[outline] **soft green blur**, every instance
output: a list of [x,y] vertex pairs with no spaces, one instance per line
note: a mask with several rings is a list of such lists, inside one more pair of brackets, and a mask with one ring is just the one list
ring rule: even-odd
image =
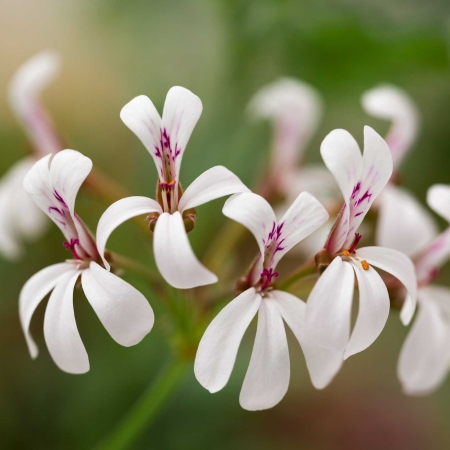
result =
[[[174,85],[185,86],[201,97],[205,109],[185,153],[181,177],[185,185],[212,165],[224,164],[250,186],[264,168],[269,150],[270,135],[268,124],[251,124],[244,113],[247,102],[260,86],[286,74],[309,82],[323,94],[326,104],[325,118],[308,150],[308,161],[318,161],[320,140],[334,128],[346,128],[361,142],[363,124],[371,125],[382,135],[389,125],[366,116],[360,108],[360,93],[380,82],[395,83],[409,92],[422,112],[423,126],[420,138],[402,167],[403,183],[423,200],[428,186],[436,182],[450,183],[450,75],[449,67],[450,9],[446,0],[366,0],[283,0],[142,0],[16,1],[0,0],[0,90],[4,90],[15,69],[33,53],[49,48],[60,52],[64,60],[63,72],[45,94],[46,103],[68,148],[79,150],[134,195],[153,195],[156,178],[153,162],[136,137],[119,121],[120,108],[137,94],[147,94],[161,109],[167,90]],[[163,410],[133,447],[139,449],[400,449],[450,448],[450,380],[436,394],[421,398],[404,397],[396,377],[396,362],[406,331],[394,310],[382,335],[368,350],[349,359],[330,387],[321,392],[312,388],[301,351],[290,332],[291,384],[285,399],[270,411],[251,413],[240,409],[238,395],[250,355],[255,329],[252,325],[245,338],[231,380],[222,392],[212,395],[197,383],[192,371]],[[92,449],[119,421],[171,356],[164,335],[165,320],[141,277],[128,273],[124,277],[146,295],[155,309],[156,324],[152,332],[136,347],[122,348],[109,337],[81,292],[75,294],[76,321],[91,361],[91,372],[77,377],[62,372],[52,363],[42,338],[44,301],[33,318],[32,330],[41,351],[36,362],[30,359],[18,321],[18,294],[25,281],[39,269],[67,258],[60,233],[54,225],[40,242],[28,246],[26,258],[16,264],[0,261],[2,300],[0,304],[0,447],[7,449]],[[13,118],[3,94],[0,100],[0,174],[27,152],[27,140]],[[197,226],[190,238],[198,255],[204,254],[219,227],[228,220],[220,214],[223,199],[198,208]],[[117,229],[107,247],[153,265],[151,248],[131,221]],[[81,194],[76,209],[92,230],[108,204]],[[441,277],[441,282],[448,284],[449,269]]]

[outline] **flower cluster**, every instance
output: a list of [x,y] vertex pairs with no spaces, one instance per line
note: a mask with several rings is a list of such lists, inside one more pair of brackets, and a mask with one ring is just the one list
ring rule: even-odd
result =
[[[349,132],[337,128],[324,138],[320,150],[324,165],[306,166],[301,155],[317,128],[324,103],[313,88],[294,79],[282,79],[260,90],[248,105],[252,117],[272,120],[274,127],[271,158],[265,174],[252,192],[234,173],[222,166],[211,167],[184,189],[180,181],[181,162],[192,133],[202,113],[202,102],[195,94],[179,86],[168,91],[161,117],[150,98],[140,95],[124,106],[119,117],[142,143],[156,164],[157,178],[155,198],[136,196],[121,198],[109,206],[99,220],[95,236],[75,211],[76,196],[92,170],[92,161],[77,151],[64,148],[48,113],[37,99],[40,92],[51,80],[59,67],[58,56],[44,52],[25,63],[13,78],[9,90],[12,109],[28,134],[33,154],[15,165],[0,183],[0,250],[6,257],[17,258],[21,254],[23,238],[38,238],[49,217],[64,235],[63,245],[70,255],[68,260],[44,268],[27,281],[19,296],[20,320],[31,356],[35,358],[39,352],[29,330],[32,315],[42,300],[50,293],[44,320],[44,336],[51,357],[62,371],[79,374],[89,370],[89,359],[77,328],[72,294],[79,285],[105,328],[114,340],[125,347],[137,344],[153,329],[154,312],[143,294],[121,278],[124,259],[105,247],[111,234],[123,222],[142,215],[147,219],[146,236],[151,239],[156,266],[161,277],[148,282],[160,284],[163,297],[173,291],[167,285],[183,290],[197,288],[188,295],[201,298],[202,322],[208,322],[200,341],[196,341],[194,371],[198,382],[212,393],[222,390],[229,380],[243,336],[257,315],[257,328],[252,354],[240,395],[240,406],[251,411],[273,407],[283,398],[289,386],[290,364],[285,324],[291,329],[302,348],[313,386],[323,390],[337,374],[347,358],[368,348],[382,332],[391,309],[401,309],[400,321],[407,326],[414,317],[417,301],[419,311],[399,357],[398,376],[406,394],[423,394],[436,389],[450,370],[450,289],[432,284],[441,266],[450,258],[450,228],[440,234],[432,217],[399,182],[399,166],[415,140],[419,127],[419,114],[407,94],[392,86],[379,86],[363,94],[362,107],[370,115],[393,122],[385,139],[367,125],[364,129],[364,153]],[[259,249],[245,272],[236,274],[236,296],[213,317],[221,300],[210,286],[220,280],[194,253],[187,235],[196,227],[197,207],[221,197],[227,197],[222,214],[236,223],[234,228],[226,227],[222,239],[230,244],[224,259],[239,251],[243,261],[249,252],[242,229],[251,231]],[[430,188],[427,199],[429,207],[450,223],[450,186],[437,185]],[[308,297],[300,300],[294,285],[307,279],[312,283]],[[353,293],[358,292],[358,314],[351,330]],[[290,266],[300,265],[287,275],[282,273]],[[224,279],[227,294],[233,281]],[[291,249],[285,264],[278,264]]]

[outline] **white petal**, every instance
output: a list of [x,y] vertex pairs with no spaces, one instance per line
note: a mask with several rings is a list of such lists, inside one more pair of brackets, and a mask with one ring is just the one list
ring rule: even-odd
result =
[[379,197],[379,213],[376,231],[376,241],[379,246],[391,248],[398,250],[410,257],[414,257],[419,253],[437,236],[438,230],[436,224],[431,216],[427,211],[407,190],[388,184]]
[[[422,395],[431,393],[441,385],[450,370],[450,325],[440,310],[439,305],[434,301],[432,287],[419,290],[419,311],[401,351],[397,369],[399,378],[406,393],[412,395]],[[450,295],[446,300],[450,303]]]
[[271,408],[281,401],[288,389],[290,374],[290,366],[288,346],[283,322],[274,299],[266,296],[262,301],[258,314],[258,323],[256,336],[250,363],[243,384],[240,395],[240,405],[245,409],[253,411]]
[[76,197],[82,184],[92,170],[92,160],[75,150],[63,150],[54,155],[50,162],[50,183],[52,187],[63,199],[72,215],[75,213],[74,209]]
[[146,197],[129,197],[120,200],[111,205],[103,214],[100,219],[98,224],[96,236],[97,248],[105,267],[109,270],[109,264],[104,257],[104,253],[107,241],[112,232],[120,225],[126,221],[134,217],[152,212],[157,212],[162,213],[162,210],[159,204],[155,201]]
[[130,284],[104,269],[95,262],[91,262],[89,268],[83,271],[82,278],[82,286],[88,300],[106,329],[113,339],[121,345],[128,347],[139,343],[152,329],[154,322],[153,310],[144,296]]
[[264,253],[265,240],[272,229],[277,223],[275,215],[269,203],[259,195],[251,193],[244,193],[234,195],[226,201],[222,211],[224,215],[240,223],[248,229],[254,236],[257,241],[259,247],[262,254]]
[[76,374],[80,374],[89,371],[89,361],[88,356],[77,327],[75,319],[73,301],[73,292],[75,284],[80,274],[79,270],[73,270],[60,278],[50,297],[45,314],[44,325],[44,333],[45,339],[50,355],[58,367],[65,372]]
[[357,250],[357,256],[361,259],[366,260],[369,264],[379,268],[389,273],[398,279],[404,286],[408,292],[407,299],[404,304],[401,311],[400,317],[404,325],[407,325],[411,320],[415,310],[416,306],[417,283],[414,265],[410,259],[402,253],[396,250],[380,247],[365,247]]
[[329,216],[326,210],[317,199],[307,192],[302,192],[284,215],[279,222],[278,226],[281,230],[282,249],[274,254],[274,264],[276,264],[291,248],[322,226],[328,220]]
[[271,119],[274,126],[274,132],[272,162],[272,170],[278,172],[286,170],[291,171],[299,159],[310,139],[316,130],[322,114],[322,100],[319,93],[313,87],[295,78],[281,78],[259,90],[250,101],[248,108],[251,115],[257,118]]
[[0,251],[7,259],[16,260],[23,254],[23,247],[22,242],[25,240],[34,240],[41,236],[47,227],[48,220],[23,188],[23,182],[24,178],[35,162],[34,158],[26,157],[17,162],[5,173],[0,181]]
[[61,277],[66,273],[71,270],[73,266],[67,263],[60,263],[48,267],[38,272],[27,281],[20,292],[19,303],[19,313],[22,329],[24,333],[30,354],[35,359],[38,355],[38,349],[30,334],[29,327],[32,316],[37,307],[42,300],[56,285]]
[[217,282],[217,277],[200,263],[194,253],[190,245],[183,222],[182,216],[178,211],[173,214],[163,213],[158,219],[155,226],[153,243],[154,247],[154,253],[157,266],[161,274],[168,283],[173,286],[180,289],[187,289],[210,284]]
[[305,303],[291,294],[281,291],[275,290],[270,293],[275,299],[279,310],[283,318],[293,332],[302,347],[311,380],[315,388],[319,389],[323,389],[329,384],[340,369],[343,362],[343,351],[335,352],[316,345],[314,341],[310,339],[306,331],[305,316],[307,307]]
[[162,176],[162,166],[161,145],[160,141],[161,137],[161,119],[159,114],[155,107],[149,98],[143,95],[140,95],[132,100],[123,107],[120,113],[120,117],[124,123],[141,141],[153,158],[160,176]]
[[392,157],[389,148],[386,143],[371,127],[364,126],[364,141],[363,172],[360,181],[355,187],[353,193],[348,201],[350,206],[349,228],[347,238],[343,245],[344,248],[348,248],[354,240],[354,235],[376,197],[386,185],[391,176],[393,168]]
[[46,112],[41,105],[39,97],[41,93],[56,77],[60,70],[60,59],[58,54],[50,51],[46,51],[37,54],[26,61],[16,72],[10,82],[8,89],[8,96],[11,107],[27,133],[37,153],[41,156],[51,153],[55,153],[63,148],[59,138],[56,133],[52,123]]
[[321,145],[320,152],[325,164],[336,180],[340,188],[345,201],[348,202],[358,181],[360,181],[363,170],[363,159],[358,144],[351,134],[345,130],[337,129],[331,132],[326,136]]
[[201,115],[203,106],[199,97],[183,87],[175,86],[170,89],[166,97],[163,113],[161,126],[163,130],[166,130],[171,142],[176,171],[176,178],[179,179],[179,173],[181,161],[188,142],[192,132],[197,122]]
[[318,345],[330,350],[340,352],[344,350],[349,340],[351,309],[354,287],[354,272],[350,263],[344,262],[337,256],[319,278],[310,294],[307,302],[306,315],[306,332],[310,339]]
[[196,178],[186,190],[181,197],[178,209],[182,212],[187,209],[194,208],[215,199],[228,195],[250,191],[240,180],[237,176],[223,166],[216,166],[206,171]]
[[429,188],[427,195],[427,202],[430,207],[431,208],[448,222],[450,223],[450,186],[441,184],[436,184]]
[[233,368],[239,346],[245,332],[258,310],[261,303],[261,296],[255,292],[255,288],[251,288],[241,294],[224,307],[207,328],[199,344],[196,356],[194,368],[195,375],[200,384],[212,393],[219,391],[227,384]]
[[406,92],[397,87],[389,85],[380,85],[364,93],[362,100],[363,107],[368,114],[381,119],[389,120],[393,123],[386,137],[386,141],[391,151],[393,158],[394,166],[398,167],[407,152],[415,141],[419,128],[419,117],[418,112],[412,100]]
[[368,270],[364,270],[358,260],[356,263],[352,263],[355,271],[358,282],[359,300],[359,306],[357,319],[349,341],[345,350],[344,359],[368,348],[376,339],[379,336],[385,325],[390,311],[390,304],[389,295],[385,284],[380,276],[372,266]]

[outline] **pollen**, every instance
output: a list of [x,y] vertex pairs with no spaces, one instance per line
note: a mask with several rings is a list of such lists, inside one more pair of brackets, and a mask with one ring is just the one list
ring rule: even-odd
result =
[[350,254],[351,253],[347,250],[343,250],[342,253],[343,256],[349,256]]
[[171,180],[168,184],[169,186],[173,186],[176,182],[175,180]]
[[362,267],[365,271],[369,270],[369,266],[370,267],[367,261],[365,260],[361,260],[361,263]]

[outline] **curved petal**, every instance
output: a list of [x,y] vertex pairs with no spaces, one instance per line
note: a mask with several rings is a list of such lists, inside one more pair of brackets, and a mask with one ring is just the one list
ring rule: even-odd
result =
[[378,220],[376,230],[376,239],[377,245],[398,250],[410,257],[414,257],[423,250],[438,235],[438,229],[432,217],[422,205],[406,190],[389,184],[383,191],[379,198],[380,202]]
[[360,180],[363,170],[363,159],[358,145],[356,141],[348,131],[341,129],[335,129],[326,136],[321,145],[320,152],[325,164],[333,175],[337,182],[341,191],[345,201],[348,202],[353,192],[355,187]]
[[26,157],[17,162],[5,173],[0,181],[0,253],[5,257],[11,260],[17,260],[23,253],[23,246],[22,242],[25,240],[34,240],[41,236],[47,227],[48,220],[23,188],[23,181],[25,176],[34,164],[35,160],[30,157]]
[[216,166],[206,171],[196,178],[186,190],[183,194],[180,200],[178,210],[182,212],[187,209],[193,208],[218,198],[228,195],[250,191],[241,181],[237,176],[223,166]]
[[81,272],[75,269],[60,278],[50,297],[45,314],[44,323],[44,334],[46,343],[50,354],[56,365],[62,370],[69,373],[77,374],[86,373],[89,369],[89,361],[88,356],[77,327],[75,319],[73,303],[73,292],[75,284]]
[[431,208],[448,222],[450,223],[450,186],[441,184],[437,184],[430,187],[427,193],[427,202],[430,207]]
[[48,115],[41,105],[39,97],[42,91],[55,79],[59,72],[61,64],[59,55],[51,51],[45,51],[35,55],[22,64],[16,72],[10,82],[8,88],[8,96],[10,105],[16,116],[27,133],[37,153],[42,156],[51,153],[55,153],[63,148],[62,144]]
[[170,89],[166,97],[162,118],[161,127],[167,134],[173,151],[172,157],[175,164],[176,178],[179,179],[180,164],[189,139],[197,122],[201,115],[203,106],[200,98],[187,89],[179,86],[175,86]]
[[210,284],[217,282],[217,277],[202,265],[194,254],[189,242],[181,214],[178,211],[173,214],[163,213],[157,220],[154,232],[154,253],[157,266],[161,274],[167,282],[174,287],[181,289],[187,289]]
[[74,209],[76,197],[82,184],[92,170],[92,160],[77,151],[68,149],[58,152],[50,161],[50,183],[53,189],[64,201],[73,217],[75,213]]
[[319,228],[328,220],[329,216],[325,209],[317,199],[307,192],[302,192],[297,198],[281,219],[278,226],[281,229],[282,247],[274,256],[274,265],[294,246]]
[[132,100],[123,107],[120,113],[120,118],[129,129],[137,136],[153,158],[159,174],[162,177],[163,169],[161,141],[161,119],[159,114],[151,100],[147,96],[141,95]]
[[251,100],[248,107],[249,112],[253,117],[271,119],[274,126],[274,132],[272,162],[272,170],[276,172],[291,171],[300,158],[311,137],[315,132],[322,115],[322,100],[319,93],[311,86],[295,78],[281,78],[260,89]]
[[306,332],[310,339],[318,345],[330,350],[338,352],[343,352],[349,340],[351,309],[354,287],[354,272],[350,263],[342,261],[341,257],[336,257],[324,272],[319,278],[310,294],[307,302],[306,315]]
[[83,271],[82,278],[82,286],[87,298],[103,325],[114,340],[121,345],[128,347],[139,343],[152,329],[154,322],[154,313],[146,298],[130,284],[104,269],[95,262],[91,262],[89,268]]
[[274,299],[266,296],[262,301],[259,310],[257,332],[249,366],[243,384],[240,395],[240,405],[245,409],[253,411],[271,408],[281,401],[287,391],[290,377],[290,366],[288,346],[283,322]]
[[389,85],[380,85],[364,93],[362,100],[362,105],[364,109],[368,114],[378,118],[392,121],[392,125],[386,137],[386,141],[391,151],[395,168],[398,167],[406,154],[416,139],[419,128],[419,114],[412,100],[406,92],[397,87]]
[[154,212],[162,213],[162,210],[159,204],[150,198],[137,196],[122,199],[109,206],[107,210],[103,213],[98,224],[96,236],[97,249],[103,261],[105,267],[109,270],[110,266],[104,257],[105,250],[107,241],[112,232],[121,224],[130,219],[137,216]]
[[389,148],[384,140],[371,128],[365,125],[364,130],[364,143],[363,170],[360,182],[355,185],[354,190],[349,200],[350,208],[348,235],[343,245],[344,249],[350,247],[354,239],[354,235],[358,229],[374,200],[385,186],[391,177],[393,168],[392,157]]
[[300,344],[302,348],[312,383],[316,389],[323,389],[329,384],[340,369],[343,362],[343,351],[335,352],[316,345],[306,332],[305,319],[307,305],[304,302],[291,294],[282,291],[274,290],[270,294],[275,300],[278,308],[283,318],[293,332]]
[[239,346],[246,330],[259,309],[261,302],[261,296],[255,292],[255,288],[250,288],[242,293],[221,310],[207,328],[199,344],[195,360],[194,369],[195,375],[200,384],[212,393],[220,391],[227,383],[233,369]]
[[266,200],[257,194],[251,193],[235,194],[226,201],[222,211],[225,216],[240,223],[248,229],[254,236],[257,241],[259,247],[262,254],[264,254],[265,242],[268,235],[277,222],[272,208]]
[[408,292],[407,298],[402,308],[400,316],[403,324],[407,325],[413,317],[416,306],[417,282],[414,265],[410,259],[402,253],[396,250],[380,247],[365,247],[357,250],[357,256],[361,259],[366,260],[369,264],[379,268],[389,273],[399,280],[404,286]]
[[27,281],[20,292],[19,301],[19,312],[20,320],[30,354],[33,359],[38,356],[38,349],[30,333],[29,328],[32,316],[38,305],[43,299],[56,285],[62,276],[68,272],[72,272],[73,265],[68,263],[60,263],[48,267],[38,272]]
[[390,309],[390,304],[389,295],[385,284],[379,274],[370,266],[368,270],[364,270],[359,262],[352,264],[358,281],[359,295],[359,306],[357,319],[349,341],[345,350],[344,359],[364,350],[370,346],[378,338],[386,323]]
[[[400,381],[406,394],[415,395],[423,395],[431,393],[441,385],[450,370],[450,326],[441,312],[439,306],[434,302],[433,293],[426,288],[419,291],[419,311],[400,353],[397,370]],[[450,295],[446,301],[450,302]]]

